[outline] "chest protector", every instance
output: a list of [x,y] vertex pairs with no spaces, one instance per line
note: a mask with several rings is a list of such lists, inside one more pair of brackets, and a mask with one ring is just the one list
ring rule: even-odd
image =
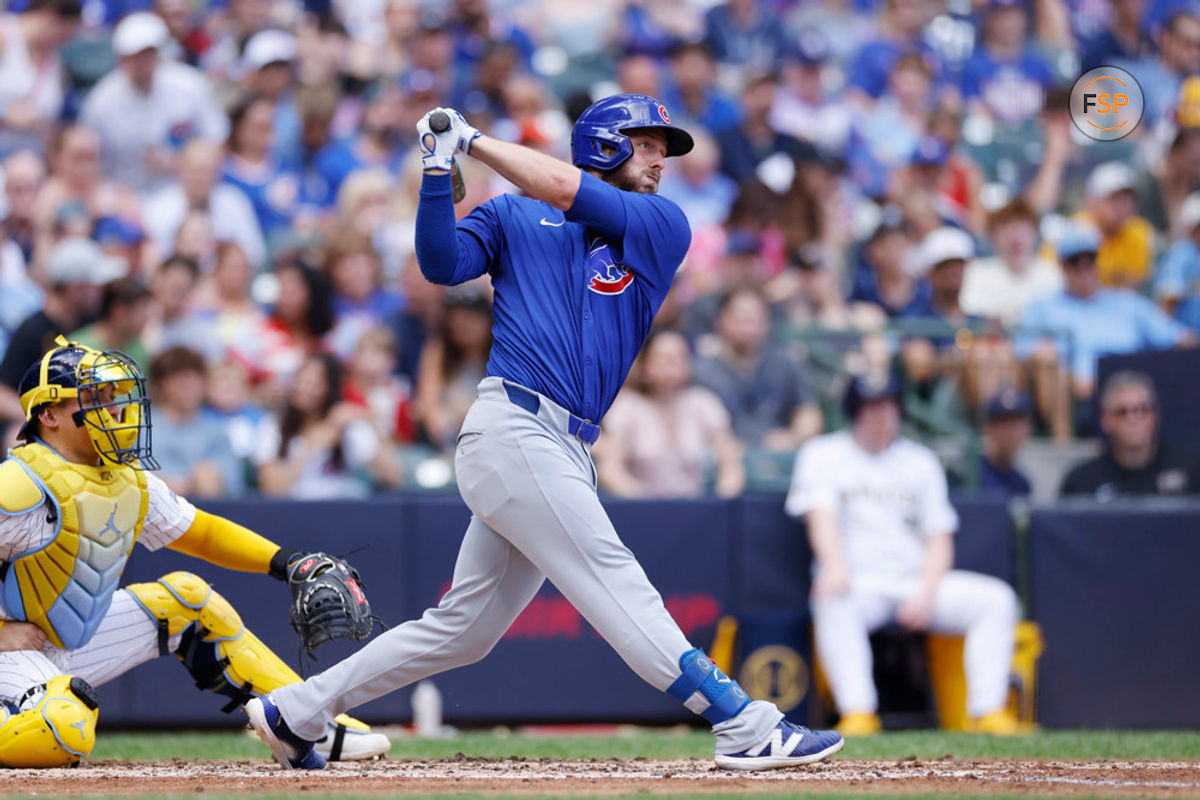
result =
[[10,457],[19,461],[28,479],[40,489],[57,510],[57,529],[54,538],[36,549],[23,553],[10,562],[0,585],[5,610],[14,618],[36,624],[55,646],[74,650],[90,640],[108,609],[130,553],[143,527],[149,500],[144,473],[129,467],[106,465],[99,467],[69,463],[50,448],[36,442],[12,449]]

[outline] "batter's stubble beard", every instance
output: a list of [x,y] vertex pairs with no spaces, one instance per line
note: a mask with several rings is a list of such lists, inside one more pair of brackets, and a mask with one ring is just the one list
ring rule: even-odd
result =
[[626,163],[601,174],[604,180],[622,191],[650,194],[657,194],[658,184],[646,185],[640,182],[637,176],[635,176],[629,168],[630,164]]

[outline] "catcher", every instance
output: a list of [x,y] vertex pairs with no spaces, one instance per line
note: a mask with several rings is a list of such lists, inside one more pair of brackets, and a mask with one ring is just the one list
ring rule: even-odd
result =
[[[370,611],[352,570],[340,559],[283,548],[226,519],[198,510],[148,471],[156,467],[150,452],[150,414],[144,379],[135,361],[118,352],[94,350],[58,337],[56,346],[29,368],[18,388],[26,419],[18,437],[23,441],[0,466],[0,764],[12,767],[53,767],[75,764],[94,748],[98,698],[93,688],[154,657],[174,652],[201,688],[229,697],[227,712],[256,696],[301,679],[245,627],[233,607],[197,575],[175,571],[153,582],[117,587],[135,541],[151,550],[166,547],[232,570],[263,573],[288,582],[293,592],[293,623],[307,647],[344,634],[363,639],[371,631]],[[351,760],[385,754],[390,740],[344,714],[329,726],[320,748],[325,758]]]

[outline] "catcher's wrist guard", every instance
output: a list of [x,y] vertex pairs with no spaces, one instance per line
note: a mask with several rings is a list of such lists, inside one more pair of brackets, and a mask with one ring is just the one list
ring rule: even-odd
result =
[[311,553],[293,560],[288,567],[288,584],[292,592],[291,623],[299,637],[301,645],[310,652],[327,641],[340,638],[365,639],[371,634],[375,621],[360,583],[359,573],[344,560],[324,553]]
[[284,582],[288,582],[288,568],[291,563],[303,556],[302,552],[293,548],[281,546],[277,552],[273,555],[270,561],[268,574],[272,577]]

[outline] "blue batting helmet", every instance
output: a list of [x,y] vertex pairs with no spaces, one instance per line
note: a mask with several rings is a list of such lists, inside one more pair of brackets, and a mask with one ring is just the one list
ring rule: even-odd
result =
[[843,411],[847,420],[853,421],[864,404],[887,398],[899,402],[901,398],[901,387],[898,377],[892,372],[878,372],[858,375],[853,378],[847,388],[843,400]]
[[[667,137],[667,156],[678,156],[688,153],[693,148],[693,139],[687,132],[670,124],[670,117],[665,106],[653,97],[641,94],[618,94],[597,101],[584,110],[573,127],[571,138],[572,162],[577,166],[608,170],[619,166],[633,154],[632,144],[624,132],[633,129],[651,128],[662,129]],[[604,147],[612,148],[614,152],[605,155]]]

